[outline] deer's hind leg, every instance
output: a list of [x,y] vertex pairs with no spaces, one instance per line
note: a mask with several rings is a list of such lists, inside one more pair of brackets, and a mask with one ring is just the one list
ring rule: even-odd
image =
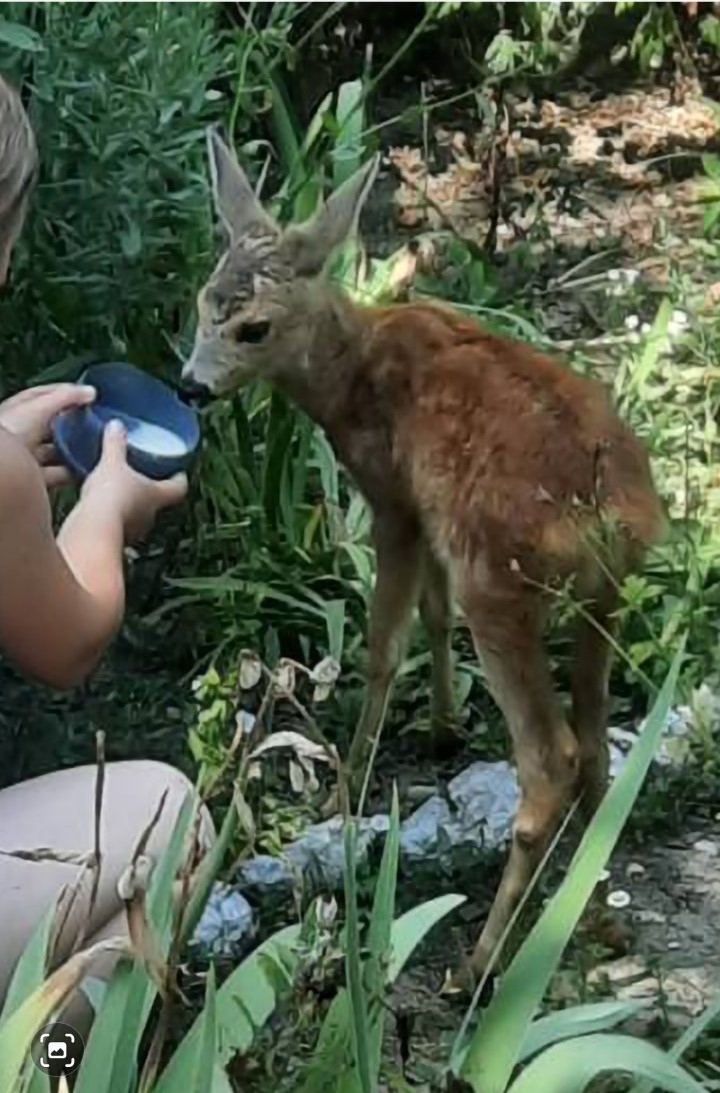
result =
[[435,756],[440,756],[456,748],[460,742],[456,729],[453,688],[452,640],[453,622],[453,608],[449,585],[448,571],[427,547],[424,557],[422,588],[420,599],[420,614],[428,639],[432,659],[431,700],[431,747]]
[[544,606],[538,594],[516,586],[503,591],[495,584],[491,593],[473,587],[472,579],[465,579],[460,585],[460,603],[466,615],[490,690],[505,717],[512,738],[521,797],[514,824],[510,853],[500,885],[471,961],[473,973],[482,974],[511,916],[551,840],[564,811],[574,795],[578,771],[578,742],[567,722],[553,688],[549,666],[543,646]]
[[[617,592],[608,579],[583,606],[577,623],[571,685],[572,693],[572,722],[580,747],[580,787],[582,791],[581,807],[587,820],[592,817],[607,788],[609,773],[609,753],[607,733],[609,679],[613,656],[612,638],[616,630],[615,612],[618,602]],[[582,597],[582,588],[578,587],[578,594]]]
[[391,691],[404,649],[405,641],[420,594],[423,548],[421,534],[413,520],[376,516],[374,533],[377,561],[377,571],[370,612],[368,639],[368,664],[366,688],[362,710],[348,756],[347,771],[351,794],[355,795],[363,779],[374,741],[382,730]]

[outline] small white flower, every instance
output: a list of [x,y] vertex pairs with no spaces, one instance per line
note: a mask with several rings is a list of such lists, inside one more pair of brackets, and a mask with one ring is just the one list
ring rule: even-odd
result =
[[674,310],[671,315],[670,321],[678,326],[682,327],[688,325],[688,316],[683,310]]
[[641,863],[637,862],[630,862],[626,868],[626,875],[630,878],[644,875],[645,869]]
[[598,883],[606,883],[610,879],[611,875],[610,870],[604,869],[600,874],[598,879]]
[[633,314],[626,317],[624,324],[627,330],[632,331],[636,330],[639,325],[639,320],[638,316]]
[[641,339],[639,333],[636,331],[630,334],[628,339],[631,344],[639,344]]
[[642,324],[640,329],[642,334],[647,334],[650,332],[651,328],[650,324],[646,322]]
[[618,889],[611,892],[607,895],[606,902],[607,906],[613,909],[623,909],[629,906],[631,901],[630,895],[626,890]]
[[619,281],[621,277],[621,271],[617,269],[610,269],[607,274],[608,280],[613,281]]
[[625,281],[629,285],[634,285],[639,278],[640,274],[637,269],[627,269],[623,271]]

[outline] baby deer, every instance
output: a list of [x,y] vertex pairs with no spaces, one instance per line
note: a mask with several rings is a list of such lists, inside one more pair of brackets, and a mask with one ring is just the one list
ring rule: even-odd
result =
[[[432,653],[432,720],[436,741],[443,743],[454,726],[451,651],[452,603],[457,600],[468,623],[491,692],[505,716],[512,740],[521,794],[508,864],[471,964],[478,974],[484,967],[572,797],[580,792],[588,816],[605,792],[608,770],[606,703],[617,584],[662,532],[663,516],[644,449],[615,414],[601,388],[527,346],[489,333],[470,319],[436,304],[359,307],[322,275],[330,254],[353,230],[378,168],[374,160],[348,179],[308,222],[281,230],[259,204],[246,177],[226,145],[213,131],[208,141],[215,204],[229,237],[228,247],[198,297],[199,319],[193,353],[182,374],[187,383],[216,395],[229,394],[256,375],[275,383],[321,426],[373,510],[378,572],[369,623],[369,671],[364,705],[349,754],[348,773],[355,787],[381,726],[406,633],[418,603]],[[542,637],[552,587],[569,580],[580,603],[569,721],[554,691]]]

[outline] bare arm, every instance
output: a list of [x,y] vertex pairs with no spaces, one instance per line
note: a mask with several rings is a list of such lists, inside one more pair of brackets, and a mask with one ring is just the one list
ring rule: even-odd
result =
[[103,498],[103,491],[90,491],[70,514],[56,542],[52,528],[50,507],[41,471],[31,456],[15,438],[0,428],[0,649],[25,672],[56,687],[68,688],[82,681],[92,670],[121,623],[124,606],[124,584],[122,566],[124,531],[120,511]]

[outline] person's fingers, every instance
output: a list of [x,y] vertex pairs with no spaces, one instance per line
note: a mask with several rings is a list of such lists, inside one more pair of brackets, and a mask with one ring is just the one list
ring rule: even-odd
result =
[[47,466],[59,463],[59,457],[54,444],[50,443],[41,443],[38,447],[35,452],[38,463],[42,466]]
[[107,465],[116,467],[125,465],[127,461],[126,455],[127,451],[127,432],[121,421],[111,420],[105,428],[103,435],[101,461]]
[[64,410],[87,405],[94,401],[97,392],[93,386],[68,383],[59,383],[44,387],[36,388],[34,397],[37,401],[38,406],[49,419]]
[[186,474],[180,473],[169,479],[161,481],[157,483],[157,489],[160,500],[161,507],[171,507],[178,504],[184,499],[187,494],[188,488],[188,480]]
[[73,480],[71,473],[67,468],[61,465],[51,465],[42,467],[44,481],[47,488],[51,490],[61,486],[71,484]]

